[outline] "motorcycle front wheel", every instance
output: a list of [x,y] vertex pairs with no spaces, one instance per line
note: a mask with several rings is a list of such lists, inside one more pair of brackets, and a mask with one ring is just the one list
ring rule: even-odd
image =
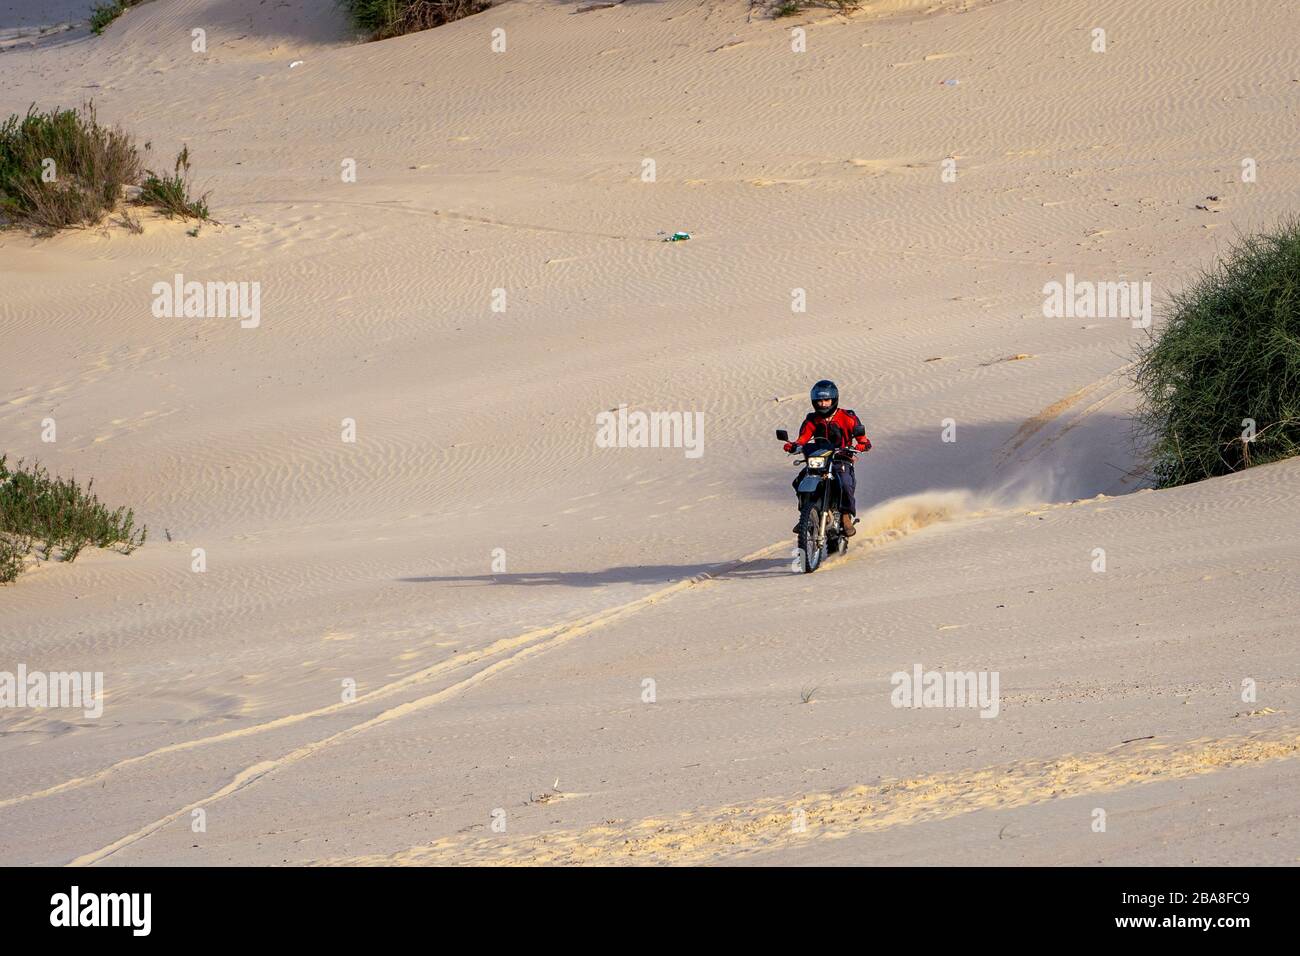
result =
[[801,504],[798,543],[802,557],[803,571],[808,574],[817,570],[825,556],[825,541],[820,539],[821,525],[821,510],[816,500],[808,499]]

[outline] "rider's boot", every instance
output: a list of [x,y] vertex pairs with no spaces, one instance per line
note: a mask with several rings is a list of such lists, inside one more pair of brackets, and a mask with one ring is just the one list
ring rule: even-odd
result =
[[844,537],[850,537],[856,534],[856,528],[854,527],[855,517],[851,512],[843,512],[841,516],[841,523],[842,533]]

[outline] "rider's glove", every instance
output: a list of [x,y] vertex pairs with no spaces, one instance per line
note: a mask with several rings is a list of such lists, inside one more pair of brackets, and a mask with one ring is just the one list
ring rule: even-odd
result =
[[783,450],[788,453],[793,452],[796,446],[790,442],[786,442],[783,446]]

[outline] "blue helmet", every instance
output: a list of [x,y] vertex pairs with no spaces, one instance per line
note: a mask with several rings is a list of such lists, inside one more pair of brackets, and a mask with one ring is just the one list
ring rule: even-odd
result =
[[[819,417],[828,417],[834,414],[838,407],[838,401],[839,395],[837,386],[831,380],[820,380],[811,388],[810,397],[814,413]],[[828,410],[823,411],[817,407],[816,402],[822,399],[830,399],[832,404]]]

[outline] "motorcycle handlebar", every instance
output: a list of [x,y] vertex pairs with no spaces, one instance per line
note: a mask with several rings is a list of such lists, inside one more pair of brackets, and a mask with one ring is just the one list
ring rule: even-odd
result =
[[[855,460],[854,456],[863,452],[856,449],[848,449],[849,454],[845,455],[836,454],[831,456],[833,461],[843,461],[853,463]],[[790,463],[796,467],[806,467],[809,458],[801,459],[792,452],[792,457],[796,458]]]
[[[859,449],[851,447],[846,447],[835,450],[835,454],[845,453],[854,454],[864,453],[869,449]],[[796,445],[790,450],[789,454],[793,455],[802,454],[803,450],[802,446]]]

